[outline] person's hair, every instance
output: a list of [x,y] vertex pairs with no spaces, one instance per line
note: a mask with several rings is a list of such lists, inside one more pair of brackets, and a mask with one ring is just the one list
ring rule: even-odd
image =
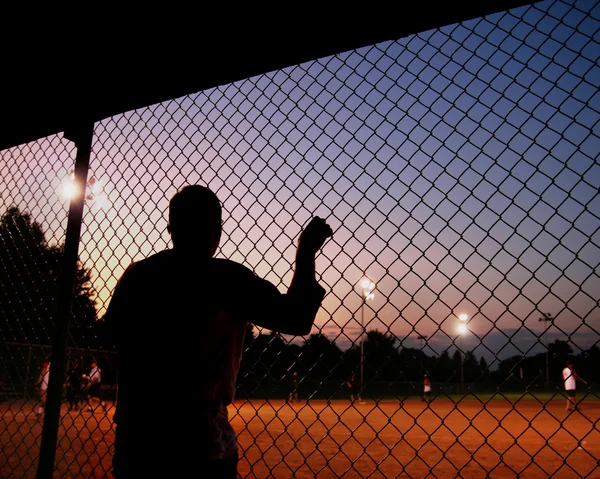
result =
[[[169,228],[171,233],[180,231],[192,233],[205,232],[219,232],[221,228],[222,214],[222,206],[216,194],[206,187],[199,185],[188,185],[177,192],[171,199],[169,205]],[[198,219],[202,219],[202,223],[198,224]]]

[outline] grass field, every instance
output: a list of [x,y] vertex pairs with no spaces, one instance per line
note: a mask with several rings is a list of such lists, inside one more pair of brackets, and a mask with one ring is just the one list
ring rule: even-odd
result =
[[[567,413],[562,397],[543,404],[536,400],[493,399],[489,400],[465,399],[457,402],[438,398],[428,406],[420,400],[399,401],[387,400],[352,405],[346,400],[301,402],[289,404],[283,401],[238,401],[230,409],[231,421],[239,435],[240,452],[239,477],[258,478],[392,478],[397,477],[430,478],[512,478],[600,478],[600,401],[584,401],[578,411]],[[64,407],[57,453],[57,478],[110,478],[111,447],[114,437],[111,407],[106,414],[100,411],[93,414],[67,412]],[[17,402],[10,404],[0,404],[0,478],[35,478],[42,420],[33,414],[33,404]]]

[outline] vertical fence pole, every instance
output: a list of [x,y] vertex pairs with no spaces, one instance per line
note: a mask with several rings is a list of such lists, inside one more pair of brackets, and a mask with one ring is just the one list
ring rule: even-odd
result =
[[52,345],[52,352],[50,372],[41,441],[40,452],[37,474],[37,479],[49,479],[53,476],[62,398],[62,386],[64,382],[68,341],[69,324],[71,313],[71,307],[76,275],[79,245],[85,197],[85,193],[93,133],[93,122],[85,122],[78,128],[69,132],[65,132],[65,136],[76,144],[77,152],[75,166],[75,183],[78,188],[79,194],[74,195],[71,201],[67,225],[61,275],[60,279],[55,320],[55,335]]
[[366,299],[363,293],[363,302],[361,308],[361,330],[360,353],[360,393],[359,402],[365,401],[364,400],[364,347],[365,336],[364,315],[364,308],[366,303]]
[[[465,394],[465,390],[464,369],[464,365],[465,355],[463,351],[461,349],[460,356],[460,363],[461,381],[460,390],[461,394]],[[461,347],[465,347],[462,344],[462,340],[461,343]]]

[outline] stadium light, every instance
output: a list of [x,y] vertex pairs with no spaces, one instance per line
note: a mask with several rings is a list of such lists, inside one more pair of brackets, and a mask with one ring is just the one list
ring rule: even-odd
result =
[[373,291],[376,285],[368,277],[364,276],[360,283],[362,290],[362,297],[363,299],[361,309],[361,330],[362,328],[360,347],[361,354],[360,367],[360,390],[359,403],[364,404],[363,398],[364,378],[364,343],[366,334],[364,320],[364,312],[367,300],[374,300],[374,295]]
[[423,369],[424,369],[423,365],[424,357],[424,351],[423,351],[427,340],[429,336],[428,335],[424,335],[417,333],[417,335],[419,339],[422,343],[421,352],[420,359],[421,357],[420,364],[421,374],[423,374]]
[[[85,197],[85,200],[90,201],[95,201],[96,206],[100,209],[106,209],[109,205],[109,200],[101,181],[92,175],[88,181],[86,182],[85,189],[89,191]],[[69,170],[69,178],[63,185],[63,195],[70,200],[80,194],[78,186],[75,182],[74,169]]]
[[[546,390],[550,389],[549,366],[549,339],[546,345],[545,359],[546,373]],[[553,323],[554,319],[550,313],[542,313],[542,317],[538,317],[538,321],[546,323],[550,323],[550,325],[546,327],[545,333],[547,331]],[[542,333],[542,337],[543,335],[544,333]]]

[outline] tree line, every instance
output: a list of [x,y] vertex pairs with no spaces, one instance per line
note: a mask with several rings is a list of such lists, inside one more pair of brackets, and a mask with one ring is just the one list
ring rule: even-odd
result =
[[[428,374],[436,391],[460,392],[458,385],[464,382],[465,390],[476,392],[543,391],[546,386],[546,353],[529,356],[517,356],[497,361],[497,368],[491,368],[483,356],[477,358],[473,351],[447,350],[438,355],[426,355],[422,349],[402,346],[394,335],[376,330],[367,331],[361,352],[360,343],[355,342],[347,350],[343,350],[321,333],[312,334],[300,345],[288,342],[277,333],[254,335],[252,325],[249,326],[239,379],[241,393],[251,397],[266,393],[283,395],[293,372],[297,372],[300,380],[305,382],[307,394],[320,388],[329,391],[329,395],[343,394],[346,382],[353,371],[358,378],[362,370],[363,384],[366,391],[376,395],[395,390],[401,393],[421,393],[424,374]],[[568,358],[573,361],[578,373],[587,380],[590,385],[600,380],[600,348],[596,346],[576,354],[566,341],[557,340],[548,346],[548,365],[550,390],[563,389],[561,374]]]
[[[375,330],[366,331],[362,352],[358,341],[344,351],[322,334],[312,334],[301,344],[287,341],[277,333],[255,335],[253,327],[249,324],[239,378],[240,391],[249,396],[269,388],[283,391],[287,381],[295,370],[303,383],[314,389],[328,388],[332,391],[342,390],[352,371],[364,378],[364,384],[372,389],[377,385],[406,383],[417,389],[426,372],[437,387],[463,382],[469,387],[481,386],[520,389],[540,389],[545,385],[546,353],[526,357],[518,356],[498,361],[492,369],[483,356],[477,358],[473,351],[446,350],[438,356],[426,355],[422,349],[403,346],[393,335]],[[11,206],[0,219],[0,342],[50,346],[54,333],[54,319],[64,245],[50,245],[41,226],[27,213]],[[71,347],[111,351],[112,345],[96,307],[96,296],[90,270],[78,260],[69,335]],[[548,364],[550,382],[554,387],[561,386],[561,372],[567,358],[573,359],[580,374],[590,382],[600,381],[600,350],[597,345],[586,351],[574,352],[568,342],[557,340],[548,346]],[[2,358],[1,368],[10,358]]]
[[[64,244],[50,245],[46,239],[45,234],[40,224],[33,220],[30,214],[11,206],[0,218],[0,341],[44,345],[50,345],[54,334],[54,322],[60,277],[62,272]],[[73,295],[72,316],[70,327],[70,341],[72,345],[97,348],[102,345],[97,335],[98,327],[96,303],[96,292],[93,287],[90,270],[78,261]]]

